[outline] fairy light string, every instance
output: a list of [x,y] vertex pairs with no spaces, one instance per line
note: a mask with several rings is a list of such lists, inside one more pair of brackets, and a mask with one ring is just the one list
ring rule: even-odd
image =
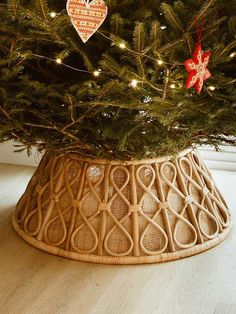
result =
[[[181,66],[185,64],[177,61],[173,62],[168,62],[164,61],[161,57],[158,59],[144,53],[140,53],[135,51],[131,49],[126,45],[125,41],[121,39],[121,40],[118,44],[108,36],[102,32],[98,30],[97,33],[101,35],[104,38],[110,41],[114,45],[118,47],[122,51],[126,51],[136,56],[140,56],[149,60],[156,62],[158,66],[166,67],[171,65],[172,67]],[[97,78],[103,73],[106,74],[111,74],[107,71],[103,71],[100,69],[96,69],[92,71],[85,70],[67,64],[63,62],[63,60],[59,57],[55,59],[42,55],[31,53],[30,55],[34,57],[47,60],[58,64],[59,65],[78,72],[90,74]],[[129,85],[134,88],[137,88],[139,83],[147,83],[151,87],[158,91],[162,91],[164,90],[157,87],[145,79],[136,74],[133,74],[137,77],[132,79],[131,80]],[[49,14],[50,17],[54,19],[60,14],[56,12],[52,11]],[[236,52],[232,52],[228,57],[233,58],[236,56]],[[176,84],[172,83],[168,86],[172,89],[176,88]],[[214,86],[207,87],[212,91],[217,88]],[[161,30],[166,30],[166,26],[161,26]],[[0,4],[2,6],[8,6],[8,4]],[[23,53],[19,54],[24,57]]]

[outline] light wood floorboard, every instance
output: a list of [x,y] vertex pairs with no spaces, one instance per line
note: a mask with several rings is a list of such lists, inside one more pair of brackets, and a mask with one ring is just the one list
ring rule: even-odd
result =
[[135,266],[104,266],[72,261],[50,255],[40,251],[28,245],[16,235],[11,226],[10,217],[16,203],[23,191],[35,168],[30,167],[0,164],[0,314],[57,314],[61,313],[98,314],[190,314],[236,314],[236,224],[234,211],[236,206],[236,173],[214,171],[214,176],[233,213],[234,227],[230,236],[219,246],[205,253],[179,261],[153,265]]

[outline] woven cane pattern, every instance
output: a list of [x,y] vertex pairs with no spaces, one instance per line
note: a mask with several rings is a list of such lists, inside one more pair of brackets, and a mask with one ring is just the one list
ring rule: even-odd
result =
[[177,252],[185,252],[197,246],[207,246],[209,241],[214,241],[230,227],[230,215],[224,200],[214,183],[209,172],[204,165],[196,151],[182,152],[175,160],[170,158],[128,162],[107,162],[103,160],[90,160],[75,154],[71,154],[58,157],[50,158],[46,154],[18,204],[13,218],[21,233],[46,245],[49,252],[51,247],[67,252],[67,258],[71,254],[81,256],[114,257],[117,264],[125,258],[142,258],[162,256],[168,252],[169,260]]

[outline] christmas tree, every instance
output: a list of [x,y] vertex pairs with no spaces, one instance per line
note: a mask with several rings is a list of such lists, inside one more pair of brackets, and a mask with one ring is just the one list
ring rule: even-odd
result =
[[[66,9],[66,1],[50,0],[7,0],[0,3],[1,38],[0,49],[0,141],[14,140],[21,143],[21,150],[36,147],[41,151],[62,153],[77,152],[83,155],[117,159],[143,158],[176,153],[180,150],[198,144],[207,144],[217,145],[223,142],[235,143],[234,138],[236,134],[236,103],[235,74],[236,42],[235,38],[236,22],[236,1],[204,0],[170,1],[105,0],[104,5],[108,10],[106,18],[94,34],[85,43],[79,36]],[[193,88],[187,89],[185,83],[188,74],[185,68],[185,60],[192,58],[202,29],[201,42],[203,51],[212,51],[208,66],[211,76],[197,93]],[[92,4],[84,0],[84,6]]]

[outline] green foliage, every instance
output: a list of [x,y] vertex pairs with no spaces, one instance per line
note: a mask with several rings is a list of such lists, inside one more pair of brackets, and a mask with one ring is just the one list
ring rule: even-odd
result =
[[[21,143],[16,149],[29,151],[34,145],[40,150],[59,152],[78,152],[84,155],[123,159],[153,157],[158,155],[173,154],[180,150],[194,145],[207,143],[217,145],[222,142],[235,143],[236,129],[236,36],[236,0],[221,0],[160,1],[106,0],[109,12],[107,19],[96,34],[85,45],[81,41],[66,12],[65,1],[51,0],[4,0],[0,5],[0,141],[15,140]],[[187,73],[184,67],[184,61],[190,58],[197,41],[196,18],[200,20],[203,16],[205,20],[202,42],[203,49],[213,51],[209,67],[213,75],[205,84],[201,94],[197,96],[193,89],[187,91],[185,84]],[[55,19],[50,16],[52,11],[57,13]],[[62,59],[62,64],[55,63],[55,59]],[[98,71],[100,75],[94,76],[93,71]],[[216,90],[211,90],[208,86],[214,86]],[[134,79],[138,86],[132,85]]]

